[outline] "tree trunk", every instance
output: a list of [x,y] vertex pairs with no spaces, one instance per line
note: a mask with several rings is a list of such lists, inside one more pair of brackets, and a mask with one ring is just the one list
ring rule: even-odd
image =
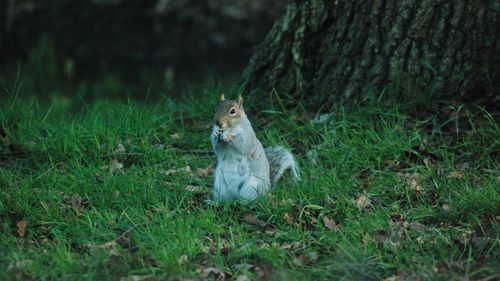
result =
[[247,92],[253,89],[269,90],[273,88],[293,96],[303,96],[316,104],[331,103],[340,99],[362,98],[371,91],[381,93],[384,88],[402,81],[411,82],[414,89],[434,95],[464,98],[478,95],[499,94],[499,90],[500,2],[496,0],[461,0],[449,1],[427,0],[372,0],[352,1],[330,0],[296,0],[289,4],[285,14],[274,26],[263,42],[256,48],[244,73],[244,87]]

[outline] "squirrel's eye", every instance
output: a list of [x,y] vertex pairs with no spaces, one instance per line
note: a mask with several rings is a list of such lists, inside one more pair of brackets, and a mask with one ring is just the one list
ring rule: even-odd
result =
[[235,114],[236,112],[236,110],[234,108],[230,110],[230,114]]

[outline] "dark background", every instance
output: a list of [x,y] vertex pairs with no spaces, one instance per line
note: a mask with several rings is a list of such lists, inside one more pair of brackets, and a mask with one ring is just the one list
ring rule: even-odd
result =
[[219,77],[238,76],[250,57],[253,47],[261,42],[276,20],[284,11],[287,1],[261,0],[246,1],[242,0],[175,0],[86,0],[82,1],[68,0],[5,0],[0,2],[0,50],[2,84],[8,84],[19,75],[29,81],[33,87],[50,91],[56,84],[59,88],[69,85],[75,85],[85,81],[93,81],[110,75],[116,80],[128,86],[149,84],[160,90],[173,87],[166,84],[195,81],[209,75]]

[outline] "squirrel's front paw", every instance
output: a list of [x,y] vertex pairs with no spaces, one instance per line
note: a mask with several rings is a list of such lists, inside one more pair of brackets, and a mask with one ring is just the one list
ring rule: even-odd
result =
[[223,131],[225,132],[221,132],[223,133],[219,135],[219,139],[223,141],[228,142],[232,141],[234,137],[234,135],[233,135],[228,131]]

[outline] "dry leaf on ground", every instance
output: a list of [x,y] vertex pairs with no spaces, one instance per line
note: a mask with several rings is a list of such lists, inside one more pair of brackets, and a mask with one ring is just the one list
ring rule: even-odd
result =
[[327,113],[323,114],[317,115],[309,121],[313,124],[314,124],[318,125],[323,124],[329,121],[332,115],[334,114],[330,113]]
[[233,269],[238,270],[245,270],[250,271],[254,269],[256,265],[244,263],[239,263],[231,266]]
[[202,176],[206,177],[213,173],[214,172],[213,163],[206,168],[197,168],[197,174],[198,176]]
[[263,221],[257,218],[252,214],[248,214],[242,219],[246,222],[250,224],[255,225],[261,227],[265,227],[266,225],[267,224]]
[[194,185],[186,185],[185,190],[189,192],[198,193],[205,191],[205,190],[204,186]]
[[118,245],[116,240],[112,240],[103,244],[94,246],[93,247],[98,249],[102,249],[106,251],[111,256],[119,256],[119,251],[118,253],[117,245]]
[[460,179],[464,176],[464,172],[460,171],[452,171],[451,173],[450,171],[447,177],[449,178],[453,178]]
[[123,164],[116,159],[112,159],[110,162],[109,167],[110,172],[115,172],[121,170],[123,168]]
[[168,176],[176,173],[186,173],[190,174],[191,172],[191,168],[188,164],[188,166],[182,168],[176,169],[172,169],[161,171],[159,172],[161,173]]
[[367,195],[363,194],[362,194],[354,201],[357,208],[361,210],[362,209],[366,208],[371,207],[371,202]]
[[21,220],[16,223],[17,228],[17,232],[20,237],[24,237],[26,233],[26,229],[28,224],[27,220]]
[[446,212],[450,211],[450,208],[448,204],[445,203],[440,207]]
[[125,153],[126,151],[126,150],[123,144],[119,143],[117,146],[117,147],[114,152],[114,154],[118,154]]
[[403,226],[406,228],[410,228],[418,232],[426,231],[427,230],[427,226],[419,222],[410,222],[412,223],[405,222]]
[[19,260],[12,263],[7,267],[7,271],[11,271],[15,269],[20,270],[25,270],[30,267],[32,266],[33,262],[32,260],[28,259],[24,260]]
[[248,277],[244,275],[241,275],[237,277],[236,280],[237,281],[250,281],[252,280]]
[[81,208],[83,200],[82,199],[80,195],[76,193],[75,193],[71,195],[67,194],[66,193],[63,197],[64,202],[71,205],[72,208],[76,211],[77,211]]
[[416,173],[397,173],[396,176],[401,180],[405,182],[408,188],[408,189],[413,190],[419,192],[423,191],[423,189],[420,183],[421,178],[420,174],[415,172]]
[[324,226],[330,230],[335,230],[337,228],[337,224],[336,224],[335,220],[331,219],[326,216],[323,216],[322,219]]
[[96,248],[109,249],[116,247],[117,243],[115,240],[113,240],[106,242],[106,243],[95,246]]
[[294,224],[294,219],[289,213],[285,213],[283,217],[287,224]]
[[209,267],[202,270],[202,276],[206,278],[212,276],[216,277],[217,280],[224,280],[226,277],[226,273],[222,271],[215,267]]
[[302,241],[296,241],[292,243],[285,243],[280,246],[280,249],[287,250],[295,250],[304,249],[305,247],[304,242]]
[[308,260],[312,262],[314,262],[318,260],[319,258],[319,256],[317,252],[313,251],[311,252],[309,252],[308,255]]
[[388,166],[391,167],[399,167],[400,163],[400,161],[395,159],[387,159],[389,160],[384,160],[383,163]]
[[399,179],[403,180],[410,179],[419,180],[421,178],[420,174],[415,172],[413,173],[402,173],[398,172],[396,175]]
[[185,255],[181,255],[177,260],[178,264],[184,264],[188,262],[188,256],[184,254]]
[[419,184],[417,180],[411,179],[413,180],[409,180],[408,184],[408,188],[411,190],[414,190],[419,192],[424,190],[423,189],[420,184]]

